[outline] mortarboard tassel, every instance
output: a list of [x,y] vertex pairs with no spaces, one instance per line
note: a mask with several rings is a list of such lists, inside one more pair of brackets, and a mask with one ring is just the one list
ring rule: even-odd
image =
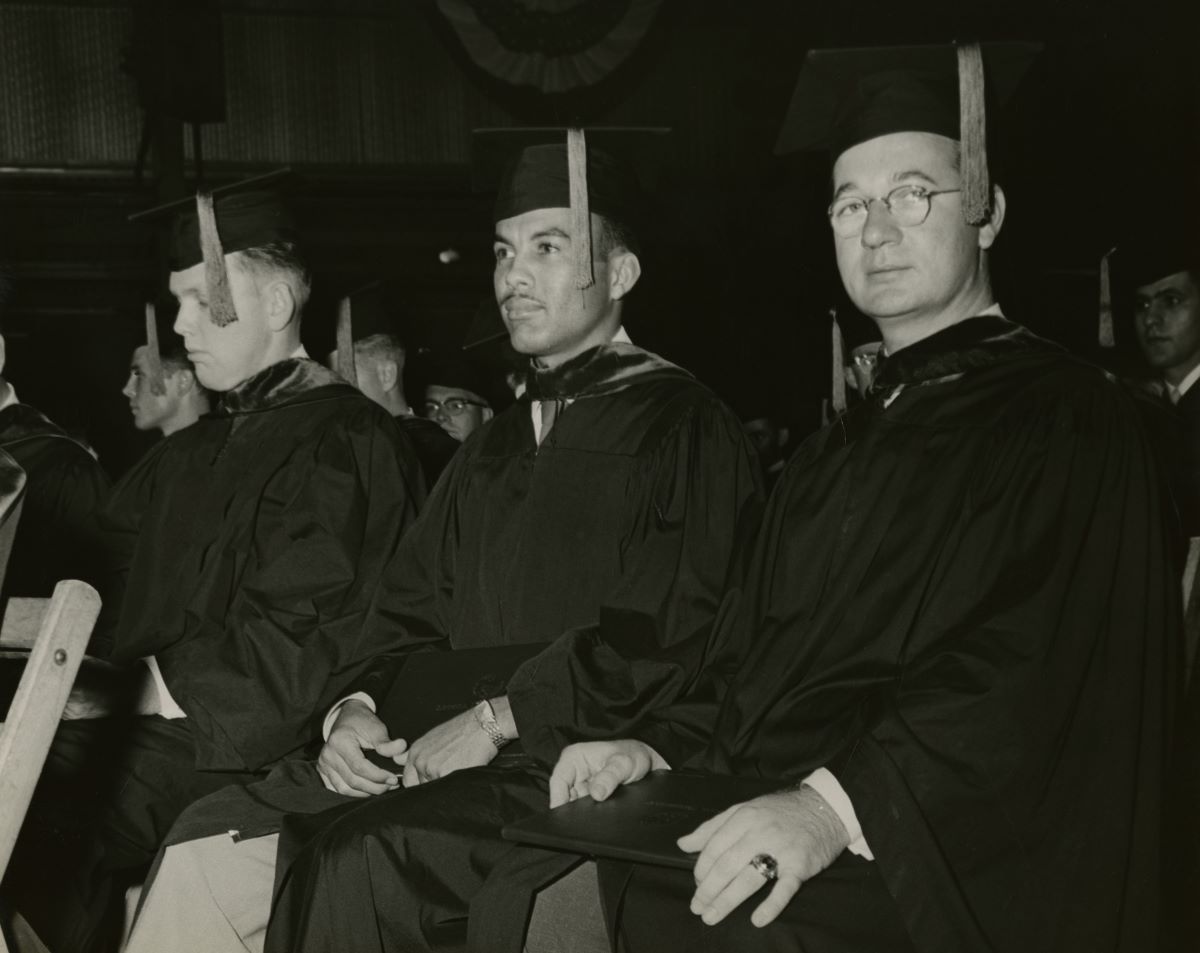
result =
[[957,46],[960,116],[960,163],[964,217],[970,225],[983,225],[990,215],[991,194],[986,153],[986,117],[984,99],[984,80],[982,52],[977,42]]
[[217,327],[224,327],[238,320],[232,297],[221,243],[217,227],[212,194],[199,191],[196,196],[197,212],[202,252],[204,261],[210,318]]
[[161,356],[161,352],[158,338],[155,306],[153,302],[146,302],[145,309],[146,350],[150,389],[152,393],[160,396],[165,394],[165,384]]
[[832,387],[831,400],[832,408],[835,414],[841,414],[846,410],[847,406],[844,353],[842,333],[838,322],[836,309],[830,309],[830,314],[832,321]]
[[1116,248],[1112,248],[1101,259],[1099,273],[1100,290],[1099,295],[1099,321],[1098,340],[1101,347],[1108,348],[1115,347],[1115,340],[1112,303],[1110,268],[1110,258]]
[[567,133],[567,150],[572,239],[575,250],[575,265],[576,287],[581,290],[591,287],[594,283],[591,241],[591,227],[588,197],[586,137],[582,128],[568,128]]
[[339,305],[336,332],[337,362],[337,372],[349,383],[358,387],[353,337],[351,300],[348,296],[340,300]]

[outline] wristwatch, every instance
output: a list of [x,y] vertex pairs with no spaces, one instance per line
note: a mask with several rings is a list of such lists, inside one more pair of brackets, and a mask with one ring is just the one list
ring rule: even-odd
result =
[[498,722],[492,705],[489,700],[485,699],[478,702],[474,707],[473,712],[478,725],[489,737],[497,749],[501,749],[510,742],[505,736]]

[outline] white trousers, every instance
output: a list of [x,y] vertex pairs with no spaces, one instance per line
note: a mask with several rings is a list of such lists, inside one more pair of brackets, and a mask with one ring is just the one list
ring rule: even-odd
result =
[[127,953],[262,953],[271,904],[278,834],[235,842],[228,833],[185,842],[166,848],[157,874],[146,895],[126,946]]

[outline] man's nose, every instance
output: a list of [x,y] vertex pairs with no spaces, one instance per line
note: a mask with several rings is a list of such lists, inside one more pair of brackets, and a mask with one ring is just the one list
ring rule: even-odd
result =
[[881,199],[868,200],[867,215],[862,234],[862,242],[866,247],[875,248],[888,243],[898,241],[900,237],[900,230],[887,206]]

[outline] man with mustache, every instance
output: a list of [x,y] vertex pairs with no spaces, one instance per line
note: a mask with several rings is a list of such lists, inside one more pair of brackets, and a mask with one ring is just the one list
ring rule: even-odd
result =
[[217,411],[159,443],[121,482],[101,515],[122,561],[124,598],[105,607],[118,612],[110,658],[144,676],[137,710],[62,724],[5,883],[5,893],[53,953],[114,949],[120,934],[124,886],[141,878],[177,814],[199,796],[262,775],[269,766],[319,738],[319,712],[338,698],[364,665],[357,651],[357,635],[383,567],[424,496],[422,479],[411,447],[381,408],[307,356],[299,338],[310,281],[295,227],[277,194],[237,191],[184,201],[173,231],[170,290],[180,303],[176,324],[200,383],[220,397]]
[[[378,648],[380,664],[327,722],[328,739],[316,764],[294,762],[261,785],[218,793],[189,810],[166,851],[131,938],[129,951],[197,948],[200,936],[207,951],[260,948],[270,906],[277,837],[251,835],[278,829],[280,809],[300,814],[332,807],[328,817],[309,819],[306,826],[332,825],[347,838],[347,858],[358,840],[405,843],[408,824],[430,825],[422,846],[447,860],[446,874],[434,896],[421,893],[433,883],[416,870],[386,863],[341,871],[331,894],[311,893],[301,878],[272,925],[271,947],[293,951],[321,937],[335,950],[405,949],[407,927],[385,916],[401,894],[429,902],[427,929],[450,938],[465,928],[466,905],[489,861],[474,854],[473,827],[545,802],[545,775],[491,763],[508,744],[541,730],[573,707],[573,687],[565,682],[517,707],[502,690],[418,737],[404,737],[404,725],[387,726],[373,713],[413,650],[435,648],[455,652],[516,643],[548,643],[598,619],[602,608],[652,618],[658,631],[641,630],[627,648],[636,654],[658,650],[657,632],[689,633],[713,617],[741,525],[752,524],[762,494],[752,451],[736,417],[689,373],[631,343],[623,327],[626,300],[641,275],[637,227],[645,208],[634,173],[612,153],[588,148],[586,226],[573,220],[571,161],[558,133],[558,141],[527,146],[509,163],[495,207],[494,289],[513,348],[530,358],[526,396],[464,442],[393,560],[361,640]],[[456,818],[461,814],[473,820],[439,830],[437,817]],[[366,759],[371,750],[393,761],[389,770]]]
[[[754,779],[775,789],[713,813],[666,850],[692,869],[608,861],[583,867],[559,896],[573,950],[609,950],[608,924],[627,953],[798,951],[829,953],[1082,953],[1160,949],[1164,832],[1163,806],[1179,679],[1178,590],[1172,567],[1175,526],[1165,476],[1136,402],[1117,381],[1010,320],[992,291],[991,256],[1004,224],[1007,198],[990,177],[983,149],[981,50],[945,47],[813,51],[805,63],[780,148],[829,147],[833,161],[829,222],[840,276],[854,305],[878,325],[886,355],[864,400],[800,447],[772,495],[744,584],[733,588],[710,645],[741,655],[740,665],[708,667],[723,691],[673,695],[646,665],[607,684],[650,686],[640,697],[624,692],[625,741],[595,740],[594,726],[570,727],[547,752],[569,740],[550,779],[551,805],[581,798],[603,799],[662,765]],[[492,879],[493,903],[478,906],[478,950],[504,953],[496,933],[505,907],[517,906],[512,858]],[[514,697],[560,681],[603,687],[566,643]],[[990,49],[991,79],[1010,77],[1028,58],[1019,44]],[[623,821],[619,799],[605,816],[611,826]],[[531,952],[563,948],[552,940],[526,945]]]

